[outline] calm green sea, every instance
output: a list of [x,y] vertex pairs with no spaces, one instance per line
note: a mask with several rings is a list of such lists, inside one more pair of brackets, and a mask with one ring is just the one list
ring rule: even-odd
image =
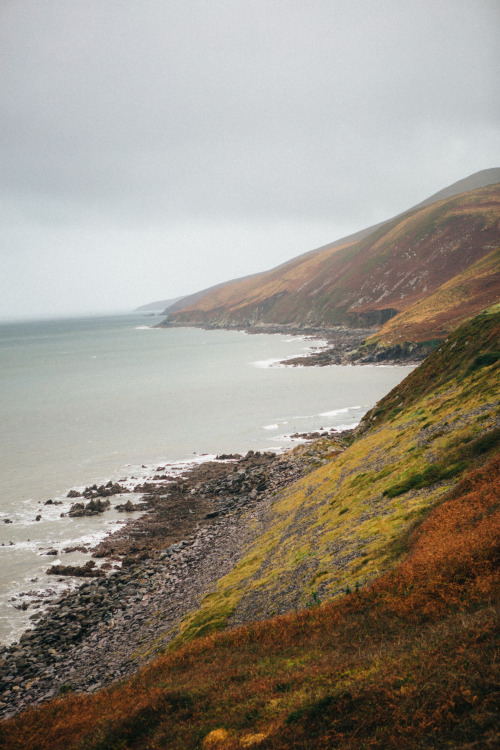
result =
[[[206,454],[282,448],[290,444],[289,433],[333,426],[340,428],[354,426],[368,409],[404,377],[412,368],[390,367],[355,367],[299,368],[271,366],[277,360],[303,353],[317,342],[275,335],[247,335],[241,332],[150,328],[158,319],[134,315],[0,324],[0,404],[2,469],[0,473],[0,626],[0,642],[11,640],[38,610],[49,583],[55,597],[63,586],[44,575],[47,567],[58,560],[67,564],[78,559],[78,554],[47,557],[44,552],[85,541],[95,541],[124,520],[116,511],[91,519],[60,518],[60,513],[69,508],[67,489],[105,480],[151,476],[158,464],[206,459]],[[49,499],[63,501],[63,506],[43,505]],[[28,610],[15,609],[25,603],[29,604]]]

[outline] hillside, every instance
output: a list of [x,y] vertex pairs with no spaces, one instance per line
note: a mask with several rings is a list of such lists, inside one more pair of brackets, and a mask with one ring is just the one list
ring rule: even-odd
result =
[[[480,181],[480,173],[439,193],[400,216],[345,239],[298,257],[266,273],[224,284],[181,302],[168,314],[165,325],[200,325],[212,327],[301,327],[331,329],[340,326],[364,328],[369,327],[378,332],[375,341],[380,344],[429,341],[443,338],[460,323],[496,302],[500,296],[500,268],[498,260],[500,229],[500,183],[455,194],[455,190]],[[498,170],[486,170],[486,181],[494,178]]]
[[160,312],[173,305],[177,303],[184,298],[178,296],[177,298],[166,300],[162,300],[146,304],[141,306],[134,309],[134,312]]
[[261,515],[247,509],[233,517],[252,531],[234,565],[174,629],[166,629],[163,639],[149,645],[151,656],[165,652],[134,677],[91,696],[72,694],[1,724],[2,746],[17,749],[202,748],[206,750],[237,748],[459,748],[497,748],[500,738],[498,652],[500,500],[500,313],[491,310],[460,327],[410,375],[370,411],[343,451],[328,437],[293,452],[311,459],[306,476],[260,499]]

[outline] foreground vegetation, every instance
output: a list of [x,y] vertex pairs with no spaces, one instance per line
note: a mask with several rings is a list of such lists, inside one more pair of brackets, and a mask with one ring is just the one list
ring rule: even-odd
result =
[[[500,745],[499,611],[500,471],[498,387],[500,363],[500,317],[499,313],[481,316],[459,330],[366,417],[359,436],[345,452],[275,498],[272,523],[232,573],[186,622],[174,647],[132,679],[92,696],[69,695],[3,723],[0,738],[5,748],[101,750],[267,748],[494,748]],[[264,613],[279,605],[280,588],[285,602],[294,577],[304,606],[298,611],[222,632],[250,602]],[[344,567],[333,565],[340,539],[346,540]]]

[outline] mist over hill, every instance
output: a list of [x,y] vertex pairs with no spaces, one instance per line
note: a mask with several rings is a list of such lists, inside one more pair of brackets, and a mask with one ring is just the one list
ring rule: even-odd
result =
[[212,327],[260,327],[264,330],[272,326],[332,329],[336,327],[371,327],[379,343],[418,342],[442,338],[462,321],[492,304],[500,296],[500,270],[498,257],[500,210],[500,167],[476,173],[447,187],[396,217],[301,255],[267,272],[223,283],[185,298],[168,309],[164,325],[198,325]]

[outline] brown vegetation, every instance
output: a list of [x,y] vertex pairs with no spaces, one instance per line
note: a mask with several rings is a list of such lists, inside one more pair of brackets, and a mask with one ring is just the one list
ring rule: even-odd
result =
[[[499,596],[500,592],[500,471],[498,390],[500,362],[500,313],[479,316],[458,330],[366,416],[356,441],[333,462],[318,468],[276,498],[274,511],[286,525],[286,509],[292,514],[309,506],[321,510],[335,530],[348,523],[351,535],[361,534],[356,522],[363,496],[376,484],[379,500],[390,497],[408,521],[386,529],[390,514],[373,521],[385,573],[366,577],[369,585],[345,584],[342,595],[321,605],[319,584],[303,610],[230,630],[212,632],[216,617],[224,627],[235,605],[232,599],[244,584],[255,592],[258,581],[249,574],[267,559],[267,545],[279,550],[274,540],[255,540],[266,549],[237,564],[223,585],[194,616],[199,638],[180,644],[128,680],[88,697],[69,693],[1,724],[0,745],[11,750],[142,750],[152,748],[219,750],[237,748],[412,749],[449,747],[475,750],[500,746]],[[268,565],[275,597],[284,596],[285,569]],[[297,538],[302,545],[308,532],[319,550],[324,529],[310,524],[300,527]],[[428,485],[442,490],[419,502],[419,492]],[[315,577],[332,574],[325,556]],[[299,544],[289,538],[292,553],[302,554]],[[391,465],[378,466],[381,451]]]
[[155,662],[130,681],[92,697],[70,695],[4,723],[1,733],[4,748],[40,750],[158,748],[339,748],[496,747],[500,739],[498,716],[498,623],[500,512],[500,456],[496,456],[481,468],[471,472],[407,538],[408,555],[400,566],[368,589],[350,592],[337,602],[198,640]]
[[496,185],[471,191],[412,210],[383,224],[361,239],[323,248],[296,258],[268,272],[221,286],[200,297],[193,303],[171,314],[166,321],[170,324],[195,324],[222,327],[284,325],[329,328],[341,325],[355,327],[384,326],[376,339],[387,345],[405,341],[423,341],[443,337],[465,319],[477,314],[498,300],[500,293],[498,250],[500,219],[500,186]]

